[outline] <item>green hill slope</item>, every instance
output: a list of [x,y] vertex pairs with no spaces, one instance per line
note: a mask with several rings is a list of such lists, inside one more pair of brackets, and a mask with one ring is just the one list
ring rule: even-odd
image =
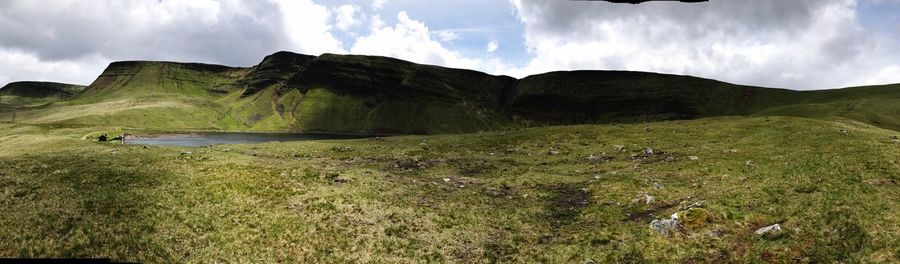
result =
[[[216,129],[228,129],[236,126],[224,107],[218,100],[230,92],[231,86],[238,78],[243,76],[245,69],[214,65],[165,62],[114,62],[93,83],[69,100],[54,103],[51,107],[46,107],[18,112],[17,122],[34,123],[104,125],[116,125],[130,127]],[[0,120],[8,120],[10,113],[0,114]]]
[[[820,118],[842,118],[860,121],[891,129],[900,129],[900,85],[891,85],[819,91],[797,91],[738,85],[696,77],[639,72],[595,71],[552,72],[518,79],[473,71],[418,64],[386,57],[325,54],[318,57],[287,52],[279,52],[268,56],[259,64],[248,69],[206,64],[162,62],[117,62],[110,65],[98,79],[72,99],[46,107],[19,112],[20,122],[36,123],[96,124],[144,128],[238,130],[313,131],[356,133],[426,134],[473,132],[526,126],[602,123],[625,123],[740,115],[786,115]],[[9,120],[11,115],[0,112],[0,120]]]
[[520,80],[513,101],[513,115],[540,124],[574,124],[620,122],[640,122],[662,120],[687,119],[715,116],[740,115],[784,115],[821,118],[836,117],[860,121],[891,129],[900,129],[900,85],[891,85],[811,91],[798,91],[737,85],[718,81],[686,76],[636,72],[598,71],[576,71],[572,72],[556,72],[532,76]]
[[49,82],[14,82],[8,84],[0,89],[0,110],[4,110],[11,111],[15,109],[30,108],[42,106],[50,103],[68,99],[74,96],[84,89],[84,86],[69,84]]

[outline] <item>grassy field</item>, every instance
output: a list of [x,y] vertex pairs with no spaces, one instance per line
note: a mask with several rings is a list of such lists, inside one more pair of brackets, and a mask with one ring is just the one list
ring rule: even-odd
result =
[[[621,125],[592,125],[538,128],[459,135],[387,137],[374,139],[211,146],[199,148],[133,146],[81,140],[85,135],[118,129],[111,126],[61,126],[0,123],[0,257],[107,257],[118,260],[158,263],[185,262],[457,262],[462,263],[513,262],[725,263],[729,262],[890,263],[900,258],[900,194],[900,144],[891,140],[900,133],[845,119],[818,120],[789,117],[726,117],[695,120]],[[650,222],[679,212],[682,228],[666,236],[650,228]],[[785,229],[777,236],[765,237],[754,234],[756,229],[778,223]],[[653,148],[653,155],[644,155],[645,148]]]

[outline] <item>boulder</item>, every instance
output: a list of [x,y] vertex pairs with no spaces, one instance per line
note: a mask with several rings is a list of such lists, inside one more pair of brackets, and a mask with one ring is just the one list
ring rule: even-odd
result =
[[772,225],[760,228],[755,231],[755,234],[761,237],[769,239],[774,239],[779,237],[783,234],[783,230],[780,224],[776,224]]
[[681,226],[677,217],[673,215],[673,218],[667,219],[659,219],[651,221],[650,226],[651,230],[655,231],[663,235],[669,235],[674,234],[681,230]]

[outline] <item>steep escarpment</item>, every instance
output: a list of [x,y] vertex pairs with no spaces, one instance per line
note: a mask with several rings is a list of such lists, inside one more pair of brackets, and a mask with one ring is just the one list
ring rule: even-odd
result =
[[516,80],[510,77],[495,76],[473,71],[416,64],[391,58],[381,57],[325,54],[310,62],[302,72],[296,75],[285,84],[290,90],[295,89],[303,95],[300,102],[292,109],[293,127],[302,130],[391,133],[437,133],[468,132],[500,128],[509,124],[505,116],[504,94],[513,87]]
[[80,94],[78,98],[87,99],[99,99],[121,97],[131,97],[158,94],[175,94],[191,96],[201,96],[227,93],[234,90],[234,83],[245,75],[247,69],[216,65],[196,63],[157,62],[141,61],[125,61],[111,63],[99,77]]
[[304,70],[307,64],[315,59],[315,56],[305,55],[281,51],[265,57],[261,63],[251,69],[249,73],[237,82],[236,84],[245,88],[240,97],[245,97],[250,96],[272,85],[279,84],[286,81]]

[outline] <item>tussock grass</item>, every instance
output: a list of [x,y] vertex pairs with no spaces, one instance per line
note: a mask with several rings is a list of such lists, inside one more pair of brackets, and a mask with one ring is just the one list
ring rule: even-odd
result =
[[[889,139],[898,133],[846,120],[817,120],[787,117],[720,118],[627,125],[595,125],[552,127],[460,135],[390,137],[381,139],[226,145],[199,148],[151,147],[97,143],[79,139],[85,134],[116,129],[109,127],[53,127],[0,123],[0,236],[0,257],[106,257],[127,261],[156,262],[579,262],[677,262],[710,263],[735,262],[891,262],[898,257],[900,226],[897,179],[900,170],[900,146]],[[649,229],[649,222],[680,212],[688,215],[705,214],[683,231],[667,237]],[[786,233],[772,240],[752,234],[757,228],[779,223]],[[648,161],[632,158],[648,147],[674,158]],[[655,198],[650,204],[632,202],[642,192]],[[604,154],[614,159],[607,162],[589,161],[587,156]],[[703,210],[688,211],[683,207],[700,201]]]

